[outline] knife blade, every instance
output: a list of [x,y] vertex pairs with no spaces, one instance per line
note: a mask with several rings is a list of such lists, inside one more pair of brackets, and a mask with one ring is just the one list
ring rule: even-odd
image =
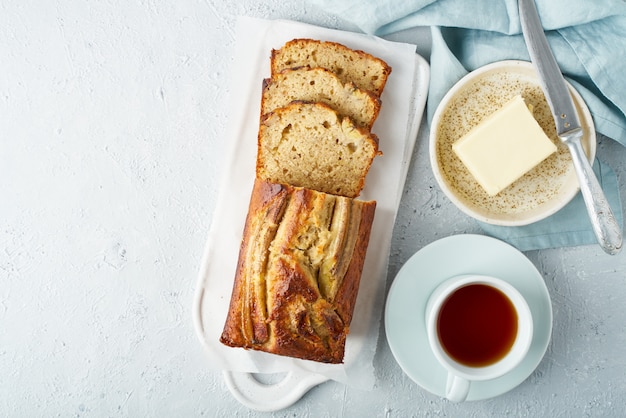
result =
[[592,227],[599,244],[606,253],[613,255],[619,253],[622,247],[622,232],[588,160],[581,143],[583,132],[575,106],[563,76],[546,38],[537,10],[534,0],[519,0],[518,5],[522,30],[532,63],[539,76],[540,84],[552,113],[556,127],[556,132],[561,141],[568,146],[579,182],[581,191],[590,219]]

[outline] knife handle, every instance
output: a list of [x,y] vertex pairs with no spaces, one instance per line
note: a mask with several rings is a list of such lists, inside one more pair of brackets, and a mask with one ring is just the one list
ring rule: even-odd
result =
[[575,138],[571,138],[565,141],[569,148],[577,175],[579,180],[581,192],[590,218],[593,230],[600,245],[607,254],[614,255],[620,252],[622,245],[622,234],[621,229],[614,215],[599,183],[585,154],[579,137]]

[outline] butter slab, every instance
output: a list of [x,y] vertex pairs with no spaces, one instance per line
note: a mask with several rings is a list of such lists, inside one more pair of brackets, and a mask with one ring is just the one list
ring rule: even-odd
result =
[[510,185],[557,150],[556,146],[546,135],[530,111],[521,95],[517,95],[500,109],[489,116],[452,145],[453,150],[476,180],[490,196],[494,196]]

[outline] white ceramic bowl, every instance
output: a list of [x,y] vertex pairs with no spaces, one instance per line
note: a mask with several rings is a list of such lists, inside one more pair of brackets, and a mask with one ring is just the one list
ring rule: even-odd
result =
[[[579,184],[567,146],[558,139],[553,118],[540,86],[534,67],[529,62],[512,60],[493,63],[471,72],[454,85],[441,101],[433,117],[430,134],[429,147],[431,165],[436,181],[446,195],[460,210],[478,220],[490,224],[512,226],[526,225],[548,217],[569,203],[579,190]],[[517,94],[521,94],[533,107],[533,114],[548,136],[557,146],[557,152],[545,160],[496,196],[489,196],[475,180],[452,150],[452,143],[461,137],[484,118],[497,110]],[[596,138],[592,117],[582,98],[574,88],[568,84],[584,131],[583,146],[590,162],[595,158]]]

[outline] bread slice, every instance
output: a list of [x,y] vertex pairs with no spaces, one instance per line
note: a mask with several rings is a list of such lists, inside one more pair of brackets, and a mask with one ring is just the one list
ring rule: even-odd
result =
[[352,82],[344,83],[332,71],[321,68],[311,68],[306,67],[297,69],[287,69],[277,74],[273,78],[264,80],[264,85],[262,97],[261,113],[264,115],[277,108],[282,107],[295,100],[324,103],[330,106],[340,114],[352,118],[358,126],[370,130],[379,113],[381,104],[380,98],[372,93],[358,88]]
[[374,201],[363,201],[336,196],[301,188],[264,182],[257,179],[252,191],[228,314],[220,340],[225,345],[263,351],[275,354],[328,363],[342,363],[344,356],[345,344],[355,305],[376,205]]
[[349,117],[342,117],[330,107],[321,103],[292,102],[286,106],[269,113],[262,119],[259,130],[256,174],[258,178],[276,183],[282,183],[348,197],[358,197],[363,187],[367,173],[378,151],[378,138],[366,130],[358,128]]
[[352,82],[360,88],[372,92],[379,97],[382,93],[392,68],[382,60],[363,51],[351,49],[339,43],[309,39],[295,39],[288,42],[278,50],[272,50],[271,59],[271,73],[273,77],[285,69],[289,68],[308,67],[312,68],[319,67],[327,69],[335,73],[344,82]]

